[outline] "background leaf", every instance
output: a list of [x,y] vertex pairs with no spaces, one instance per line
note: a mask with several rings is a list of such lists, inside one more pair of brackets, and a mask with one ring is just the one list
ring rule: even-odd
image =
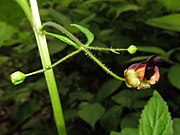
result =
[[69,94],[70,101],[68,102],[81,101],[91,101],[93,99],[94,95],[89,92],[85,91],[76,91],[78,92],[73,92]]
[[103,116],[104,117],[102,117],[100,122],[101,122],[102,127],[104,127],[104,129],[108,130],[106,131],[116,130],[118,125],[120,122],[121,115],[122,111],[123,108],[121,106],[117,106],[117,105],[109,109],[108,110]]
[[137,11],[141,8],[137,5],[133,4],[119,4],[117,5],[112,7],[109,12],[116,12],[116,17],[118,17],[121,13],[129,11]]
[[121,135],[138,135],[138,129],[136,128],[124,128],[123,130],[122,128]]
[[111,135],[121,135],[121,133],[115,131],[111,131],[110,134]]
[[161,54],[161,55],[165,54],[165,51],[162,49],[158,47],[148,46],[138,46],[138,51],[147,52],[152,53]]
[[169,14],[171,15],[161,16],[163,17],[152,18],[148,20],[147,20],[146,24],[156,27],[169,30],[176,31],[180,32],[180,14]]
[[122,129],[121,133],[113,131],[110,132],[110,135],[138,135],[138,129],[136,128],[125,128],[123,129]]
[[162,98],[157,91],[154,91],[153,96],[149,101],[145,107],[141,115],[140,123],[139,128],[139,135],[172,135],[173,133],[172,126],[172,122],[170,114],[168,111],[168,107],[166,103]]
[[111,80],[106,81],[101,87],[98,91],[96,99],[98,100],[96,101],[101,101],[105,99],[105,98],[109,96],[119,88],[122,83],[122,82],[116,79],[109,79]]
[[52,9],[51,11],[50,9],[50,11],[52,18],[54,18],[56,22],[64,26],[65,27],[70,27],[68,26],[72,23],[70,18],[69,18],[65,15]]
[[177,88],[180,89],[180,81],[179,77],[180,73],[180,65],[175,65],[171,67],[168,72],[168,78],[171,84]]
[[180,133],[180,118],[174,118],[173,121],[173,126],[174,134],[172,135],[179,135]]
[[129,127],[132,128],[137,128],[138,126],[138,122],[140,117],[140,113],[128,113],[128,114],[124,116],[121,122],[120,126],[122,129],[125,128]]
[[121,105],[124,107],[130,107],[131,104],[133,99],[132,98],[132,92],[128,90],[124,90],[122,91],[121,91],[117,94],[112,97],[112,100]]
[[[22,11],[18,5],[14,0],[1,0],[0,9],[0,38],[1,36],[0,42],[0,46],[2,45],[4,41],[9,40],[15,32],[18,32],[19,28],[19,24],[21,20],[24,16]],[[14,12],[15,11],[17,12]]]
[[180,10],[180,1],[178,0],[158,0],[167,10],[172,11]]
[[96,122],[101,118],[105,111],[104,107],[100,104],[99,103],[96,103],[92,104],[85,105],[79,110],[78,114],[80,118],[86,122],[94,129],[95,127]]

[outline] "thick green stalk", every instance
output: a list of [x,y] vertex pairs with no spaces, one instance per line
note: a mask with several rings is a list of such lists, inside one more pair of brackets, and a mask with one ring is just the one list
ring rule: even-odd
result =
[[[65,135],[67,134],[66,131],[63,114],[61,105],[58,91],[54,75],[53,70],[52,68],[44,72],[48,88],[52,105],[53,110],[56,124],[58,130],[58,134],[61,135]],[[37,2],[36,0],[30,0],[30,4],[32,12],[33,26],[33,28],[37,42],[40,55],[43,67],[43,69],[46,69],[50,64],[51,66],[51,62],[49,53],[46,38],[45,36],[42,32],[41,34],[41,29],[42,27],[40,18],[38,9]]]

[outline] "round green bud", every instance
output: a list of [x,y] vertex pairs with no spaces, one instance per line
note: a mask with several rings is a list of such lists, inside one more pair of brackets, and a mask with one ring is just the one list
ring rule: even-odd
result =
[[26,76],[25,74],[19,71],[17,71],[13,73],[10,75],[11,80],[14,85],[17,85],[21,83],[25,80]]
[[132,54],[136,53],[137,49],[138,48],[134,45],[130,45],[127,50],[128,50],[129,53]]

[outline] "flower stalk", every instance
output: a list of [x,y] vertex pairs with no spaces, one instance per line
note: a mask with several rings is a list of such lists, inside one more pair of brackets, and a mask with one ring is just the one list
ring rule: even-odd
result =
[[[43,24],[43,29],[46,25],[47,26],[53,27],[59,30],[66,35],[80,47],[78,49],[76,46],[76,50],[77,49],[84,51],[85,53],[86,54],[92,59],[105,71],[115,78],[122,81],[125,81],[125,78],[120,77],[107,68],[104,64],[95,57],[89,50],[106,51],[110,51],[114,53],[119,54],[119,51],[127,51],[131,54],[135,53],[137,49],[136,46],[132,45],[128,48],[127,49],[121,48],[123,49],[118,48],[114,49],[115,48],[108,48],[92,47],[88,46],[84,44],[72,34],[68,31],[62,26],[53,22],[47,22]],[[45,32],[43,33],[47,33],[49,32]]]

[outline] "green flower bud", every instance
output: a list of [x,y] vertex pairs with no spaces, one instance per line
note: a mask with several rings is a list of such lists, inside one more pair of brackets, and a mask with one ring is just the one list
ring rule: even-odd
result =
[[128,50],[129,53],[132,54],[136,53],[137,49],[138,48],[134,45],[130,45],[127,50]]
[[19,71],[17,71],[13,73],[10,75],[11,80],[14,85],[17,85],[21,83],[25,80],[26,76],[25,74]]

